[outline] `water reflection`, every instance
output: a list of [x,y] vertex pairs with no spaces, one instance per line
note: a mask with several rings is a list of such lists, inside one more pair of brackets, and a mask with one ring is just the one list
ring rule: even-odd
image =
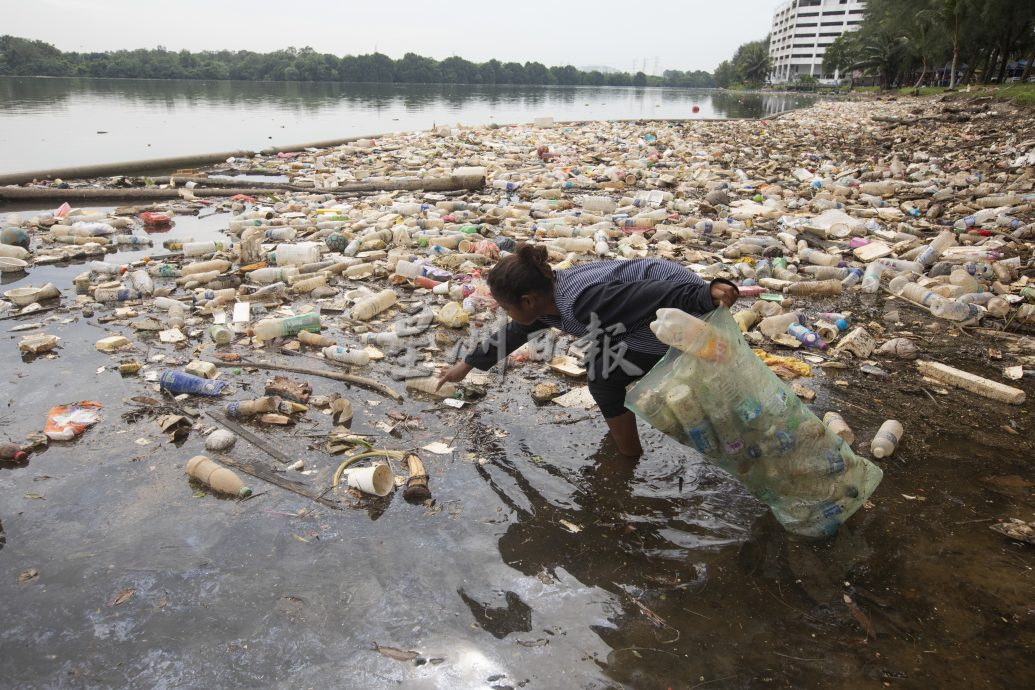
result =
[[364,84],[70,78],[0,77],[0,113],[44,112],[84,100],[106,100],[125,105],[169,108],[184,107],[248,106],[316,112],[326,108],[337,108],[343,103],[377,109],[386,109],[401,105],[407,111],[422,111],[434,106],[459,111],[474,102],[494,106],[519,106],[526,109],[536,109],[544,105],[566,105],[579,104],[605,106],[618,102],[635,103],[646,101],[679,104],[692,102],[716,117],[757,117],[813,103],[815,96],[716,91],[709,89],[693,89],[625,87],[554,87]]
[[426,129],[443,122],[475,125],[529,122],[536,117],[551,116],[558,120],[736,118],[761,117],[812,102],[816,97],[674,88],[420,85],[56,78],[0,77],[0,149],[6,154],[0,161],[0,172],[207,153],[243,148],[250,150],[393,131]]

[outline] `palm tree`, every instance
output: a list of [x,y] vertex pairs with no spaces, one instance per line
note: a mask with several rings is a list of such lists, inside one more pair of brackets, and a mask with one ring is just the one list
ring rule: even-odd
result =
[[875,70],[881,77],[881,88],[885,90],[890,88],[892,79],[897,72],[908,45],[908,41],[902,36],[898,36],[882,31],[861,38],[860,57],[858,66],[864,69]]
[[772,64],[768,49],[768,39],[751,42],[742,45],[735,54],[733,62],[736,73],[741,81],[751,84],[760,84],[765,82],[772,70]]

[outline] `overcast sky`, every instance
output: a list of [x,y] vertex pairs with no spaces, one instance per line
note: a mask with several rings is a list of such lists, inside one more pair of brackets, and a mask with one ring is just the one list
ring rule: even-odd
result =
[[643,69],[644,58],[648,73],[670,69],[711,71],[743,42],[763,38],[769,31],[772,13],[781,0],[667,0],[651,2],[608,0],[517,0],[380,0],[375,2],[343,0],[86,0],[0,0],[0,33],[42,40],[66,51],[100,51],[164,46],[171,50],[250,50],[266,53],[280,48],[312,46],[315,50],[340,55],[379,51],[396,59],[409,51],[441,60],[454,54],[479,63],[493,57],[505,61],[540,61],[547,65],[608,66],[627,71]]

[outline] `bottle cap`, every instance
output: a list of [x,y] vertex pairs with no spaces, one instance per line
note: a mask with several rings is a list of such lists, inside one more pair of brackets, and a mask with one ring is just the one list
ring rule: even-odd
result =
[[25,452],[20,450],[16,451],[12,458],[14,462],[19,463],[25,463],[28,459],[28,454]]
[[252,489],[248,487],[242,487],[240,490],[238,495],[242,498],[245,498],[252,495]]

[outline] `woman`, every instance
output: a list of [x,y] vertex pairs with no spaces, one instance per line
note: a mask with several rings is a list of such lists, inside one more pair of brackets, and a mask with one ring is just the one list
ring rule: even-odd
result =
[[650,370],[669,349],[648,328],[659,308],[677,308],[698,316],[721,305],[732,306],[740,294],[735,284],[720,278],[709,283],[679,264],[658,259],[597,262],[555,272],[548,265],[546,247],[521,244],[490,271],[486,279],[492,295],[511,321],[502,335],[505,353],[498,352],[501,333],[497,332],[463,360],[443,373],[438,384],[461,381],[473,368],[487,370],[525,343],[534,332],[552,327],[580,337],[589,335],[596,345],[596,354],[587,364],[590,392],[600,408],[620,453],[637,458],[642,452],[634,414],[624,407],[626,387]]

